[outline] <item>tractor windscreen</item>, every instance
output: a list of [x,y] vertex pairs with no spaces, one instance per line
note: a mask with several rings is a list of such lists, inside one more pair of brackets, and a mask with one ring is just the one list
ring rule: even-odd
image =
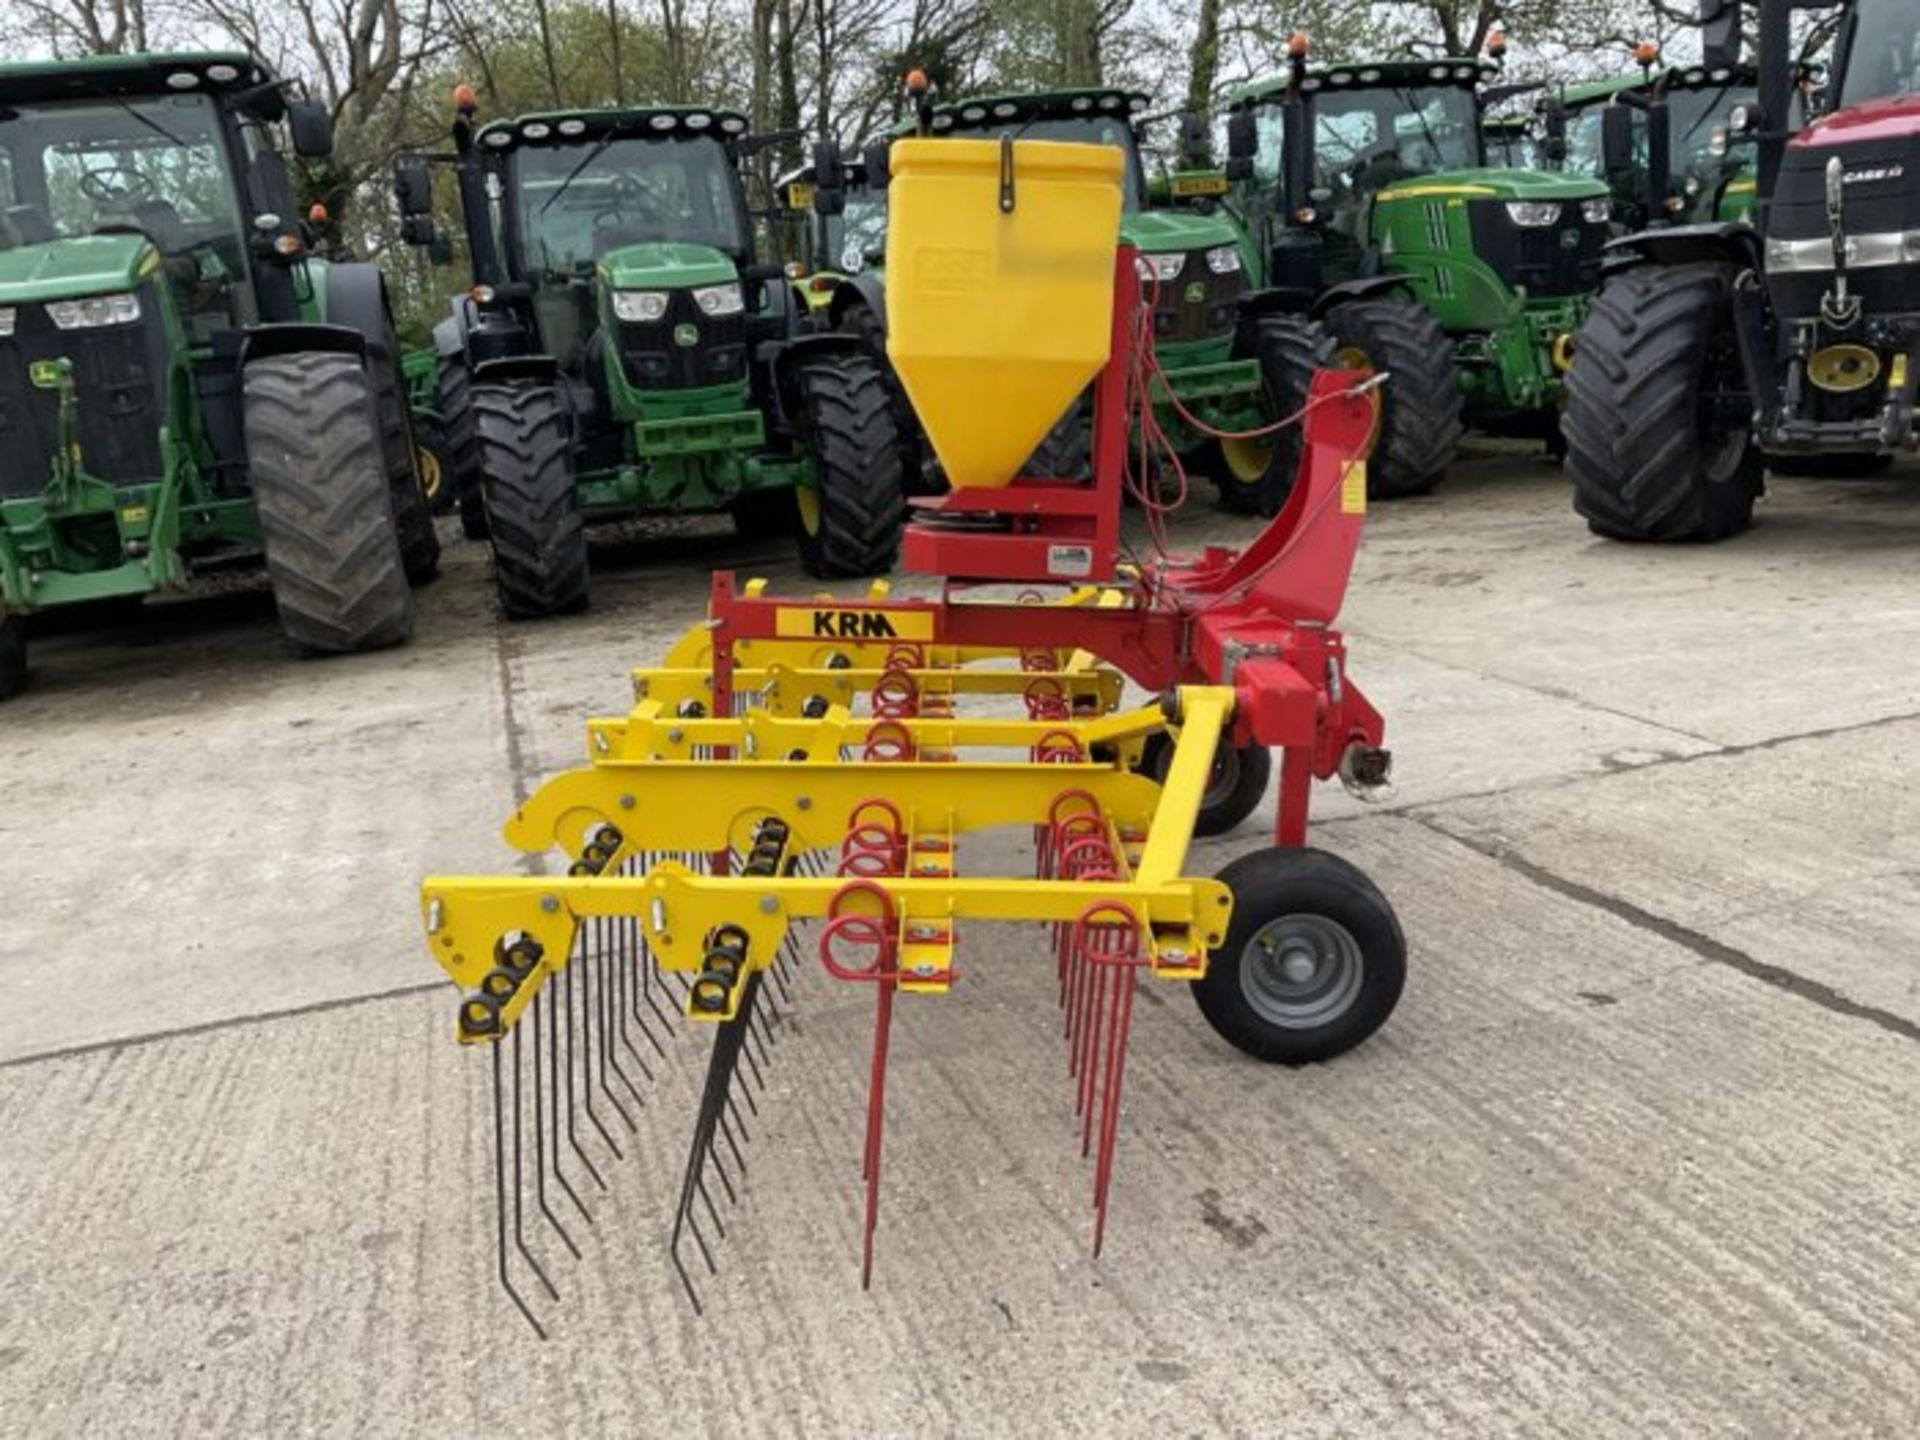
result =
[[608,136],[574,145],[522,147],[510,159],[509,187],[516,204],[517,237],[526,267],[551,274],[570,274],[590,266],[614,249],[643,243],[672,242],[706,245],[736,256],[747,252],[750,240],[728,151],[716,137],[703,135],[653,138]]
[[20,103],[0,110],[0,248],[46,243],[108,231],[140,231],[163,253],[173,289],[193,316],[238,321],[250,310],[245,233],[219,115],[211,99],[201,94]]
[[1911,0],[1858,0],[1853,17],[1854,29],[1839,97],[1840,106],[1852,106],[1883,98],[1920,93],[1920,11]]
[[848,190],[843,213],[829,220],[827,261],[848,273],[857,273],[878,260],[885,250],[888,215],[885,193],[861,187]]
[[1443,171],[1471,168],[1480,163],[1475,96],[1465,86],[1388,87],[1373,89],[1324,91],[1314,99],[1316,185],[1334,192],[1337,209],[1342,199],[1358,199],[1400,180]]
[[1741,167],[1746,157],[1737,150],[1716,156],[1711,152],[1715,132],[1725,128],[1735,107],[1757,104],[1757,88],[1751,84],[1673,90],[1668,97],[1671,130],[1670,163],[1673,180],[1679,184],[1695,178],[1710,187],[1725,175]]

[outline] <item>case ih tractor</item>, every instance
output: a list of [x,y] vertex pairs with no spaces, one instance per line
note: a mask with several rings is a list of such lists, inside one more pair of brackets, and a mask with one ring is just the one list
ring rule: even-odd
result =
[[1435,483],[1453,458],[1462,424],[1493,433],[1539,437],[1557,448],[1562,379],[1572,338],[1599,283],[1601,252],[1610,232],[1611,200],[1595,180],[1486,165],[1482,88],[1500,74],[1498,64],[1465,58],[1366,62],[1309,69],[1304,36],[1293,37],[1287,75],[1241,88],[1230,99],[1229,162],[1251,262],[1275,294],[1326,325],[1344,363],[1388,372],[1380,433],[1370,474],[1377,495],[1417,494]]
[[[1909,0],[1855,0],[1844,9],[1835,44],[1830,112],[1794,131],[1798,60],[1791,43],[1792,0],[1764,0],[1759,9],[1759,103],[1731,119],[1736,142],[1757,146],[1757,224],[1723,221],[1644,231],[1616,242],[1617,261],[1577,344],[1566,423],[1575,507],[1597,534],[1621,540],[1720,540],[1748,528],[1766,465],[1814,474],[1867,474],[1916,447],[1915,395],[1920,379],[1920,9]],[[1707,65],[1730,64],[1739,44],[1740,8],[1730,0],[1707,28]]]
[[[1254,294],[1244,267],[1237,229],[1224,217],[1187,210],[1151,210],[1135,119],[1149,104],[1146,95],[1109,88],[987,96],[936,104],[916,75],[908,82],[917,117],[910,127],[929,137],[1034,139],[1108,145],[1124,153],[1126,172],[1120,242],[1137,250],[1142,276],[1154,298],[1155,422],[1187,469],[1211,476],[1225,509],[1265,517],[1276,514],[1293,487],[1300,457],[1298,428],[1263,436],[1245,436],[1300,409],[1315,369],[1332,361],[1333,348],[1326,335],[1305,317],[1279,313]],[[830,311],[836,323],[884,353],[886,326],[885,278],[872,251],[834,295]],[[1024,470],[1029,476],[1083,478],[1089,474],[1090,404],[1084,399],[1058,425]],[[867,150],[861,170],[869,198],[886,189],[885,146]],[[844,202],[839,165],[831,158],[816,203],[834,213]],[[1210,429],[1243,438],[1212,438]]]
[[731,511],[744,532],[793,531],[808,571],[825,577],[879,574],[893,565],[905,512],[897,440],[880,368],[856,340],[805,326],[806,306],[777,264],[757,264],[739,163],[755,144],[741,115],[698,107],[568,112],[475,124],[472,93],[461,87],[452,156],[402,160],[395,178],[409,241],[434,244],[428,159],[443,158],[456,172],[474,282],[435,332],[445,452],[469,527],[490,535],[501,607],[514,618],[579,609],[588,598],[587,522],[650,512]]
[[372,266],[330,263],[309,255],[273,130],[285,120],[298,154],[319,159],[332,148],[328,115],[244,54],[195,52],[0,66],[0,696],[25,683],[25,616],[41,608],[189,590],[204,571],[264,561],[285,635],[303,653],[353,652],[401,642],[414,618],[410,584],[434,573],[439,553],[417,473],[394,337],[379,273]]

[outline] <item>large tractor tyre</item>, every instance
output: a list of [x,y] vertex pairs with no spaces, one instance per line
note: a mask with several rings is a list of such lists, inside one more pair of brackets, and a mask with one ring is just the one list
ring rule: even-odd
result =
[[1425,493],[1437,483],[1455,458],[1463,428],[1462,403],[1453,344],[1429,311],[1411,301],[1389,298],[1353,300],[1331,309],[1323,322],[1335,341],[1337,363],[1353,368],[1364,366],[1390,376],[1377,395],[1380,408],[1376,437],[1368,469],[1368,494],[1377,499],[1403,498]]
[[410,636],[415,610],[396,528],[392,487],[383,449],[377,391],[358,357],[329,352],[273,356],[249,363],[243,371],[244,430],[250,488],[261,528],[267,569],[282,628],[296,650],[309,654],[356,653],[398,644]]
[[1749,431],[1751,409],[1736,353],[1730,299],[1735,268],[1714,262],[1675,266],[1649,265],[1622,272],[1602,289],[1578,338],[1567,382],[1567,406],[1562,424],[1569,443],[1565,469],[1572,485],[1574,507],[1596,534],[1618,540],[1719,542],[1748,528],[1763,481],[1762,460]]
[[15,697],[26,688],[28,672],[26,643],[24,622],[17,616],[0,616],[0,702]]
[[796,380],[801,417],[815,464],[817,483],[801,487],[795,496],[800,520],[797,537],[802,562],[808,573],[825,579],[879,575],[891,569],[899,552],[906,511],[900,447],[884,374],[878,364],[865,354],[837,352],[808,358],[799,365]]
[[569,412],[558,389],[549,385],[481,385],[471,389],[471,406],[477,440],[478,481],[489,522],[497,593],[504,613],[514,619],[539,618],[584,609],[589,593],[588,551],[583,520],[573,482]]
[[1805,454],[1770,456],[1765,461],[1765,467],[1777,474],[1788,477],[1826,479],[1863,479],[1875,477],[1887,471],[1894,461],[1891,455],[1859,453],[1834,454]]
[[1019,471],[1022,477],[1090,482],[1092,477],[1091,401],[1077,400],[1053,426]]
[[459,511],[462,533],[470,541],[485,541],[488,537],[486,514],[479,479],[478,442],[472,408],[472,383],[465,361],[460,356],[442,357],[437,374],[438,399],[444,438],[442,457],[441,491]]
[[414,584],[423,584],[438,576],[440,545],[426,491],[408,404],[397,339],[389,326],[368,337],[367,362],[378,400],[382,452],[391,491],[395,523],[407,579]]
[[1204,1017],[1221,1037],[1256,1060],[1293,1066],[1322,1062],[1346,1053],[1372,1035],[1395,1009],[1405,984],[1405,939],[1391,906],[1368,878],[1352,864],[1324,851],[1304,847],[1260,849],[1230,862],[1217,876],[1232,891],[1232,914],[1224,941],[1209,956],[1207,974],[1191,987]]
[[[1269,518],[1279,513],[1294,489],[1304,449],[1304,426],[1299,420],[1282,430],[1259,438],[1217,440],[1209,463],[1223,507],[1231,512]],[[1252,335],[1252,357],[1246,357],[1236,346],[1236,358],[1256,358],[1261,365],[1264,425],[1296,415],[1308,402],[1314,371],[1335,365],[1335,345],[1324,329],[1311,319],[1272,315],[1257,322]]]
[[933,465],[930,447],[924,442],[918,420],[903,386],[887,360],[885,326],[870,304],[850,304],[839,322],[839,328],[859,339],[881,368],[897,434],[902,476],[906,495],[929,496],[942,493],[946,487],[937,467]]
[[[1253,813],[1263,798],[1273,773],[1271,752],[1263,745],[1234,746],[1229,736],[1223,736],[1216,750],[1194,829],[1195,836],[1214,837],[1233,830]],[[1148,737],[1137,772],[1163,785],[1174,755],[1174,739],[1165,732]]]

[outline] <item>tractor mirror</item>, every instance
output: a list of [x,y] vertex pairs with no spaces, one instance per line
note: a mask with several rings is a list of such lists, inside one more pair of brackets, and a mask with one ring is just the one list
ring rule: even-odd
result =
[[431,247],[439,235],[438,228],[431,217],[426,215],[407,215],[402,222],[402,238],[405,243],[414,247]]
[[1698,19],[1701,29],[1702,65],[1709,69],[1730,68],[1739,65],[1743,38],[1742,29],[1742,6],[1739,0],[1701,0]]
[[1211,155],[1211,138],[1207,124],[1200,115],[1192,111],[1181,113],[1179,124],[1180,152],[1183,158],[1190,159],[1204,165]]
[[1604,171],[1609,175],[1622,174],[1631,171],[1634,165],[1634,117],[1630,110],[1622,106],[1609,104],[1602,113],[1602,158]]
[[1232,114],[1227,121],[1227,160],[1223,170],[1230,181],[1244,181],[1252,178],[1254,171],[1254,158],[1257,151],[1257,131],[1253,114],[1245,109]]
[[881,191],[887,188],[890,181],[889,143],[881,140],[868,144],[863,153],[863,165],[866,189],[873,191]]
[[450,237],[436,228],[434,234],[426,247],[426,257],[429,263],[436,267],[445,267],[453,262],[453,245]]
[[842,151],[835,141],[828,139],[817,142],[813,148],[814,193],[812,209],[823,217],[843,214],[845,206],[846,174]]
[[297,155],[306,159],[324,159],[331,155],[333,148],[333,128],[330,114],[323,103],[309,99],[295,100],[288,106],[287,117],[294,150]]
[[401,215],[406,218],[429,215],[432,208],[432,185],[427,165],[419,160],[404,160],[396,161],[394,173],[394,187]]

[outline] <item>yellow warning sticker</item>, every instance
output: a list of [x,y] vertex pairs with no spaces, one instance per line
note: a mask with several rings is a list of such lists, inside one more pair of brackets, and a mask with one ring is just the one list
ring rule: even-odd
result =
[[1349,461],[1344,466],[1341,484],[1341,509],[1343,514],[1365,514],[1367,509],[1367,469],[1365,461]]
[[146,523],[149,518],[149,508],[143,505],[123,507],[119,512],[121,521],[128,525],[138,525]]
[[930,611],[858,609],[835,607],[780,607],[776,612],[776,635],[781,638],[809,638],[884,641],[896,640],[929,641],[934,640],[934,616]]

